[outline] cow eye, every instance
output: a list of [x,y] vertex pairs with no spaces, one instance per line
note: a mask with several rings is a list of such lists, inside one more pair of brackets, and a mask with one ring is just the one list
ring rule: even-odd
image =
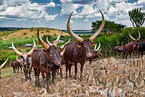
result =
[[48,55],[50,55],[52,58],[53,54],[52,53]]

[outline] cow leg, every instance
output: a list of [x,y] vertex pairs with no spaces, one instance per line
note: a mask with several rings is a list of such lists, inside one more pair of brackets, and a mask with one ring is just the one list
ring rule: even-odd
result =
[[143,57],[143,51],[141,51],[141,57]]
[[15,73],[15,68],[13,68],[13,72]]
[[72,64],[69,64],[69,77],[72,78],[71,74],[71,70]]
[[[129,54],[131,59],[131,52]],[[134,53],[133,54],[134,56]]]
[[80,68],[81,71],[80,76],[80,80],[83,81],[84,81],[82,74],[84,65],[85,62],[82,62],[81,65],[81,70]]
[[28,77],[27,70],[24,70],[25,77],[25,81],[29,80],[28,79]]
[[50,93],[49,84],[49,80],[50,72],[51,68],[50,67],[46,67],[46,82],[47,88],[46,86],[47,93]]
[[76,75],[77,77],[77,63],[76,62],[74,63],[75,67],[75,74],[74,79],[77,79]]
[[34,66],[34,70],[35,80],[35,85],[37,88],[37,70]]
[[59,70],[57,71],[57,75],[60,75]]
[[50,71],[49,78],[49,85],[51,85],[51,79],[52,75]]
[[90,66],[92,63],[92,59],[90,57],[89,62]]
[[[54,84],[54,79],[56,79],[56,71],[53,71],[52,74],[52,84]],[[49,80],[50,80],[50,79],[49,78]]]
[[19,73],[19,67],[16,69],[18,70],[17,73]]
[[22,73],[22,67],[20,67],[21,69],[21,75]]
[[37,69],[37,86],[40,87],[41,87],[40,81],[39,81],[40,69]]
[[62,69],[58,70],[60,71],[61,78],[64,78],[62,73]]
[[68,64],[69,66],[68,61],[65,60],[66,64],[66,78],[68,78],[67,72],[68,70]]
[[[32,67],[31,65],[29,72],[29,79],[31,82],[31,75]],[[39,69],[39,73],[40,75],[40,71]]]
[[43,86],[45,89],[45,84],[46,80],[44,72],[45,72],[45,67],[44,66],[40,66],[42,67],[40,68],[43,80]]

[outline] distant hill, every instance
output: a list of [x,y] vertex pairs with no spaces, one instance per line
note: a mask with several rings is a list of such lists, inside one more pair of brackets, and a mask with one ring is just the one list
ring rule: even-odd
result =
[[0,31],[9,31],[18,30],[25,29],[27,28],[23,28],[11,27],[0,27]]
[[[5,27],[5,31],[1,31],[0,32],[0,39],[5,40],[13,38],[25,38],[30,37],[37,36],[37,29],[39,28],[16,28],[17,29],[18,30],[13,30],[16,29],[13,27],[10,28],[8,27]],[[56,34],[57,36],[61,33],[59,32],[62,32],[61,30],[52,28],[46,28],[40,27],[39,26],[40,36],[47,35],[51,35],[52,36]],[[62,36],[63,35],[64,36],[65,35],[69,35],[69,34],[63,31]],[[6,29],[7,28],[7,30],[11,30],[13,31],[6,31]],[[4,30],[4,28],[2,29]]]

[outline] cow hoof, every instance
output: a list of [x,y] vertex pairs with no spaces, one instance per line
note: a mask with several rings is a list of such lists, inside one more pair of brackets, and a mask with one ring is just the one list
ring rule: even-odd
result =
[[81,77],[80,81],[84,81],[83,77],[82,79]]
[[47,92],[48,94],[51,93],[49,89],[47,89]]
[[74,78],[75,79],[77,79],[76,75]]
[[68,76],[71,78],[72,78],[72,76]]

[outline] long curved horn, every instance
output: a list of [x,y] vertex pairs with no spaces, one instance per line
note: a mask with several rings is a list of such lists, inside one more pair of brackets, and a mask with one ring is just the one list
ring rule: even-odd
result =
[[131,37],[135,42],[136,39],[131,36],[129,32],[130,39]]
[[100,42],[99,41],[99,45],[97,49],[96,50],[97,44],[95,44],[94,50],[97,51],[99,51],[100,46]]
[[31,55],[33,52],[37,47],[35,42],[32,38],[33,42],[33,48],[26,54]]
[[103,13],[99,10],[102,16],[102,22],[100,28],[90,37],[89,38],[90,42],[91,41],[94,39],[96,38],[94,37],[97,37],[99,33],[103,30],[105,23],[105,21]]
[[69,17],[69,18],[67,22],[67,30],[71,36],[77,40],[77,41],[82,42],[84,39],[80,37],[73,32],[70,27],[70,19],[73,12],[72,12]]
[[16,54],[17,54],[21,56],[24,54],[20,52],[14,47],[13,40],[12,42],[12,47]]
[[63,32],[61,32],[57,39],[54,41],[53,45],[57,46],[59,40]]
[[63,56],[64,53],[66,49],[66,47],[61,51],[60,55]]
[[37,31],[38,38],[41,44],[45,49],[49,49],[49,45],[45,43],[42,39],[39,34],[39,28]]
[[59,47],[62,49],[66,46],[64,45],[66,45],[70,42],[71,38],[69,38],[68,42],[67,42],[63,45]]
[[53,45],[49,42],[48,37],[47,35],[46,39],[47,43],[51,46]]
[[0,69],[5,65],[8,59],[9,58],[7,58],[4,63],[0,66]]
[[140,31],[138,29],[139,36],[137,40],[138,42],[141,37]]

